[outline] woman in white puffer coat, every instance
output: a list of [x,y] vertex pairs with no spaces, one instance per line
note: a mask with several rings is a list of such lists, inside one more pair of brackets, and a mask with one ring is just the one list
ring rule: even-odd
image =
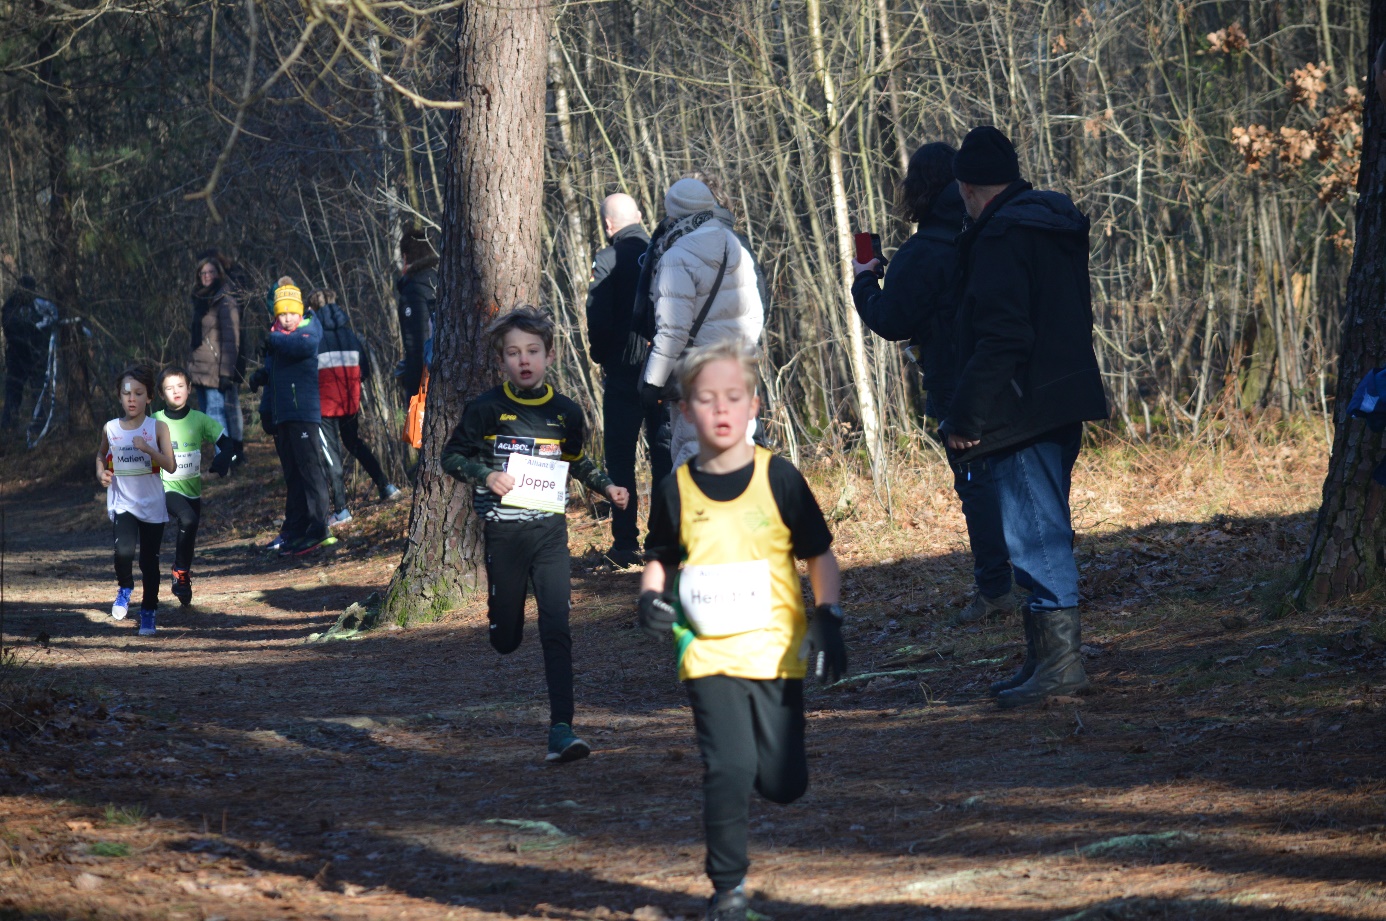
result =
[[[716,201],[707,186],[697,179],[683,178],[672,184],[665,196],[666,216],[675,223],[660,239],[653,255],[657,260],[652,290],[656,331],[642,377],[645,391],[664,390],[681,355],[689,348],[737,338],[758,345],[765,319],[753,258],[730,228],[714,216]],[[697,453],[696,435],[671,400],[671,454],[675,468]],[[695,336],[689,337],[696,320],[716,286],[716,293]],[[725,260],[720,286],[716,281]]]

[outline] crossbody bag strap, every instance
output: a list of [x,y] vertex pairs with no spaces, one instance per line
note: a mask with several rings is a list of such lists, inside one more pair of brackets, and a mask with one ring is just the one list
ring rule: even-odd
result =
[[711,307],[719,291],[726,272],[727,265],[729,260],[729,243],[724,246],[724,256],[709,294],[706,300],[690,328],[689,336],[680,355],[686,354],[693,345],[707,317]]

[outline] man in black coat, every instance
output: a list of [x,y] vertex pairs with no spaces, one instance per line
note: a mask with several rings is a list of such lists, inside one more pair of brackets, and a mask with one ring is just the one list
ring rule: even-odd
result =
[[[610,244],[595,255],[586,306],[590,359],[603,367],[603,435],[606,466],[613,482],[635,494],[635,467],[637,443],[643,427],[655,485],[669,472],[669,452],[656,450],[652,439],[667,414],[658,407],[644,409],[639,393],[640,375],[648,346],[642,336],[632,330],[632,312],[641,271],[640,261],[650,243],[636,201],[622,192],[609,195],[600,206],[603,227]],[[612,546],[606,555],[616,565],[627,566],[640,562],[636,502],[630,502],[625,509],[612,509]]]
[[3,412],[0,416],[0,428],[7,429],[19,423],[26,387],[37,393],[43,386],[50,330],[57,317],[57,307],[37,293],[37,282],[31,275],[23,275],[18,280],[18,286],[3,303],[3,329],[5,340],[5,383]]
[[941,427],[959,466],[986,461],[995,482],[1016,584],[1032,593],[1024,617],[1027,646],[1025,663],[1014,677],[991,686],[1000,706],[1013,707],[1084,689],[1088,683],[1081,661],[1078,584],[1069,501],[1072,469],[1080,448],[1083,421],[1107,418],[1105,393],[1092,345],[1092,320],[1088,254],[1089,221],[1065,194],[1035,190],[1020,178],[1017,155],[1009,140],[993,126],[971,130],[954,159],[954,173],[971,221],[959,238],[963,293],[955,328],[960,371],[953,399]]
[[425,365],[425,346],[431,334],[431,321],[437,298],[438,276],[436,268],[439,260],[423,231],[411,229],[403,234],[400,244],[403,273],[396,283],[397,299],[397,316],[405,356],[397,364],[394,375],[401,387],[406,402],[419,392]]

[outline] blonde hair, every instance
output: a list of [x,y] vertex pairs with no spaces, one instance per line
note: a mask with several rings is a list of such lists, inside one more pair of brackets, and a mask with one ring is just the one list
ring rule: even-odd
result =
[[758,382],[758,369],[759,353],[754,344],[742,338],[734,338],[694,348],[681,358],[675,371],[679,384],[681,394],[685,400],[692,390],[698,376],[706,366],[716,361],[727,360],[737,363],[743,373],[748,391],[752,394],[756,393]]

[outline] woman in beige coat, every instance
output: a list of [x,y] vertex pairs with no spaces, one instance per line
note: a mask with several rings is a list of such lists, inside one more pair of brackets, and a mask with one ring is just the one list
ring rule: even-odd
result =
[[198,263],[196,281],[191,294],[193,313],[190,334],[190,345],[186,368],[197,395],[200,410],[221,424],[232,443],[232,449],[238,457],[242,451],[243,423],[238,394],[237,373],[240,342],[240,309],[227,278],[225,268],[216,258],[205,258]]

